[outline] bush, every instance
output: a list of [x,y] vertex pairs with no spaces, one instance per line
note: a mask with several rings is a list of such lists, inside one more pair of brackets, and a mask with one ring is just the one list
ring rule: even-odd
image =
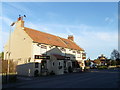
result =
[[107,66],[99,66],[96,68],[101,69],[107,69]]
[[87,66],[83,69],[88,70],[91,68],[88,66]]

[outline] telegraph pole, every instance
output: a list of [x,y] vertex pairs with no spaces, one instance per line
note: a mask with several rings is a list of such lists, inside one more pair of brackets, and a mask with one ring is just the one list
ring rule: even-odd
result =
[[10,46],[11,42],[11,25],[10,27],[9,38],[9,42],[8,55],[8,62],[7,75],[7,80],[9,83],[9,70],[10,72],[9,68],[10,58],[10,48],[11,44]]
[[10,53],[11,41],[11,32],[12,26],[16,23],[14,22],[10,25],[9,38],[9,42],[8,55],[8,60],[7,64],[8,62],[7,73],[7,80],[9,83],[9,79],[10,69],[10,57],[11,51]]

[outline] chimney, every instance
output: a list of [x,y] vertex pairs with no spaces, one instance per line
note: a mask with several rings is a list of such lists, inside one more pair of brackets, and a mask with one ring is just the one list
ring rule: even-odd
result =
[[16,28],[20,28],[25,26],[24,25],[23,16],[19,16],[19,18],[17,20],[16,24]]
[[74,41],[74,39],[73,35],[68,35],[68,39],[72,41]]

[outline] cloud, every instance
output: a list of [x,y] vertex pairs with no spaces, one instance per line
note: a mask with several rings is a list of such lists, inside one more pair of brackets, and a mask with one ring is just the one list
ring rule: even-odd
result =
[[9,33],[7,32],[1,32],[0,42],[1,40],[0,47],[0,52],[4,50],[4,48],[3,48],[8,39],[9,35]]
[[52,12],[48,12],[45,14],[51,18],[54,18],[58,16],[60,16],[56,13]]
[[29,22],[26,22],[25,25],[25,27],[27,27],[38,30],[46,32],[48,32],[50,30],[47,28],[48,27],[41,24]]
[[[34,24],[30,22],[26,23],[26,26],[37,30],[43,31],[49,33],[54,33],[55,36],[57,34],[59,36],[61,36],[61,34],[67,34],[63,36],[72,35],[77,36],[81,38],[81,39],[84,38],[83,40],[83,42],[85,38],[88,39],[84,41],[89,41],[90,39],[98,41],[111,42],[111,43],[118,39],[118,33],[116,31],[118,30],[110,30],[108,27],[107,29],[104,27],[97,27],[85,25],[84,24],[78,25],[70,25],[54,24],[41,24],[43,23],[35,24],[34,22]],[[92,40],[91,42],[93,42]],[[59,34],[60,32],[60,35]]]
[[73,35],[73,34],[68,27],[67,29],[66,27],[67,32],[69,35]]
[[110,42],[114,40],[117,40],[118,38],[118,34],[117,33],[109,32],[99,32],[101,33],[97,33],[97,37],[101,40],[108,42]]
[[4,17],[0,16],[0,20],[2,20],[6,25],[10,26],[10,25],[13,21],[13,20],[7,17]]
[[[14,11],[17,13],[21,14],[22,13],[27,14],[25,13],[30,13],[27,15],[31,15],[32,14],[28,8],[23,6],[23,5],[20,4],[19,6],[19,3],[13,2],[15,3],[3,3],[3,7],[4,5],[3,9],[4,7],[5,11],[9,11],[12,15]],[[10,11],[9,10],[11,9],[9,8],[12,8],[12,12]]]
[[113,18],[107,17],[105,19],[106,22],[111,23],[115,20],[111,19]]

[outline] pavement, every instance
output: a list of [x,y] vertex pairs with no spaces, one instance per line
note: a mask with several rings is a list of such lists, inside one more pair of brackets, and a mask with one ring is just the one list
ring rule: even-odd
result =
[[90,71],[86,72],[73,73],[61,75],[50,76],[40,77],[18,77],[19,81],[19,82],[16,83],[6,84],[3,85],[3,88],[119,88],[120,82],[120,69],[107,69],[103,70],[91,69]]

